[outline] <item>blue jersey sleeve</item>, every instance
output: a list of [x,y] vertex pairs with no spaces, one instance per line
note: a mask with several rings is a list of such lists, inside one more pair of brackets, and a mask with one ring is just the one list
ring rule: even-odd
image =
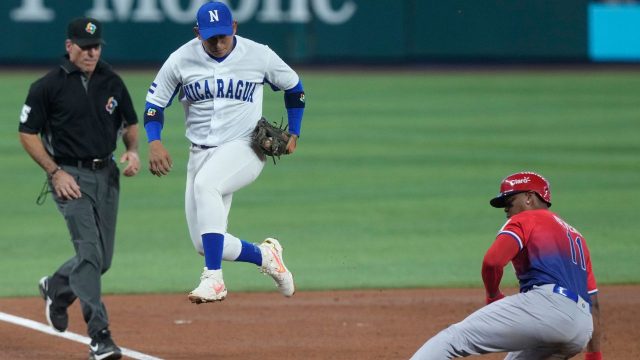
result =
[[146,101],[144,115],[144,126],[147,134],[148,142],[151,142],[157,140],[161,140],[161,132],[163,127],[164,119],[164,108],[156,105]]
[[305,94],[302,83],[300,80],[296,86],[288,90],[286,90],[284,96],[285,106],[287,110],[289,130],[290,133],[300,136],[301,124],[304,112],[306,102],[305,101]]

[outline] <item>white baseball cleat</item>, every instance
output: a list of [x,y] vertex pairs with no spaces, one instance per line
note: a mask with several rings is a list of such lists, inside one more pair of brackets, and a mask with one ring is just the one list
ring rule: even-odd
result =
[[282,252],[284,251],[278,240],[271,238],[266,238],[259,246],[262,256],[262,265],[259,270],[264,274],[271,276],[275,282],[279,290],[284,296],[289,297],[295,293],[295,288],[292,273],[288,270],[284,264]]
[[189,293],[188,297],[191,302],[198,304],[210,302],[221,301],[225,299],[227,295],[227,290],[223,280],[222,271],[221,269],[215,270],[210,270],[205,267],[200,279],[201,281],[198,287]]

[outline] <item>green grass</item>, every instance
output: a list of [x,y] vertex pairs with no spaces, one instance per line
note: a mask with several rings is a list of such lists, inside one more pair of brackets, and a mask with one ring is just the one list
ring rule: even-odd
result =
[[[229,224],[231,233],[255,243],[272,234],[280,238],[286,249],[286,259],[301,290],[400,287],[481,286],[480,269],[482,257],[505,219],[503,212],[490,208],[487,200],[497,193],[499,181],[511,172],[528,169],[542,172],[552,183],[553,209],[584,233],[591,250],[599,283],[638,283],[640,178],[640,110],[637,95],[640,91],[640,74],[601,71],[581,72],[394,73],[334,73],[302,71],[308,101],[298,153],[282,159],[275,167],[270,162],[257,182],[235,194]],[[183,213],[183,197],[187,148],[181,106],[175,103],[169,110],[163,136],[174,159],[174,172],[161,180],[144,171],[135,178],[123,178],[116,252],[112,269],[105,275],[103,285],[107,293],[186,292],[196,285],[204,260],[192,250]],[[0,135],[0,184],[4,192],[0,216],[0,296],[35,295],[37,278],[51,272],[73,253],[66,228],[50,197],[43,207],[34,204],[45,177],[21,147],[17,139],[18,116],[30,83],[45,72],[4,73],[0,85]],[[224,263],[225,278],[230,291],[273,289],[270,279],[260,276],[253,265]],[[141,116],[147,86],[154,77],[154,72],[122,72]],[[265,91],[265,116],[276,121],[284,116],[281,94]],[[510,266],[505,272],[505,284],[516,284]],[[143,136],[140,155],[146,165],[147,151]]]

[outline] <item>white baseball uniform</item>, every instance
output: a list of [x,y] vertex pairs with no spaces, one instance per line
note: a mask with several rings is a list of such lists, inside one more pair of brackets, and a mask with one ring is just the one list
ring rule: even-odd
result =
[[234,49],[223,60],[215,59],[205,52],[201,40],[194,38],[172,53],[163,65],[149,89],[146,101],[162,108],[168,107],[176,94],[185,110],[186,136],[192,143],[188,166],[185,200],[186,215],[191,238],[197,251],[203,255],[201,234],[218,233],[225,235],[224,243],[223,260],[234,260],[240,254],[241,246],[240,240],[227,232],[227,219],[234,192],[253,182],[262,171],[264,164],[251,147],[251,134],[262,114],[263,86],[267,82],[282,90],[291,89],[299,83],[299,77],[280,57],[267,46],[236,35]]

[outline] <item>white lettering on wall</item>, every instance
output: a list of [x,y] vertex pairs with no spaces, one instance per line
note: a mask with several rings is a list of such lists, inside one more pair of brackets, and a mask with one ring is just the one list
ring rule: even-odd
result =
[[[262,8],[259,9],[260,0],[239,0],[235,7],[231,9],[235,19],[240,23],[249,21],[255,18],[258,22],[271,23],[306,23],[312,21],[314,15],[322,22],[334,25],[343,24],[353,17],[357,9],[355,0],[344,0],[341,5],[333,8],[331,0],[288,0],[289,7],[285,8],[283,0],[262,0]],[[132,22],[137,23],[170,21],[181,24],[195,23],[195,14],[197,9],[208,0],[191,0],[186,8],[181,5],[185,1],[175,0],[93,0],[93,6],[86,11],[86,15],[105,22]],[[21,0],[21,5],[10,12],[11,20],[18,22],[52,22],[56,14],[55,9],[47,8],[44,4],[44,0]]]
[[10,17],[14,22],[51,22],[55,17],[55,12],[51,9],[45,7],[44,0],[22,0],[21,7],[11,10]]
[[311,21],[312,17],[309,9],[308,0],[299,0],[291,2],[291,7],[289,15],[290,22],[301,23],[305,23]]
[[[87,16],[93,17],[104,22],[118,21],[125,22],[131,20],[134,22],[159,22],[165,19],[157,4],[157,0],[139,0],[137,3],[137,8],[133,11],[133,15],[131,15],[133,4],[133,0],[94,0],[94,7],[88,10]],[[108,5],[109,1],[113,4],[114,12]]]
[[257,10],[259,5],[259,0],[244,0],[239,2],[236,8],[232,10],[233,15],[235,20],[241,23],[249,21],[253,17]]
[[311,19],[308,0],[291,0],[289,12],[284,11],[281,0],[264,0],[262,11],[257,16],[257,20],[261,22],[270,23],[292,22],[293,23],[305,23],[310,21]]
[[181,1],[177,0],[160,0],[163,8],[164,12],[168,19],[176,23],[184,24],[189,23],[195,23],[195,15],[200,6],[208,1],[201,0],[193,1],[193,0],[189,2],[189,6],[183,10],[181,8]]
[[320,20],[330,24],[341,24],[347,22],[355,13],[357,7],[353,0],[347,0],[339,9],[335,10],[332,8],[330,0],[311,0],[311,6],[308,0],[290,0],[290,10],[286,13],[281,0],[263,0],[263,10],[257,16],[257,20],[266,23],[279,23],[283,22],[300,23],[308,23],[312,18],[310,8],[313,8],[313,10]]
[[350,0],[345,2],[339,10],[333,10],[330,3],[330,0],[312,0],[312,6],[315,13],[317,14],[319,19],[326,23],[335,25],[344,23],[348,21],[355,13],[357,7],[355,3]]
[[264,22],[282,22],[284,19],[284,14],[282,10],[281,1],[279,0],[263,0],[263,7],[261,13],[257,17],[258,20]]

